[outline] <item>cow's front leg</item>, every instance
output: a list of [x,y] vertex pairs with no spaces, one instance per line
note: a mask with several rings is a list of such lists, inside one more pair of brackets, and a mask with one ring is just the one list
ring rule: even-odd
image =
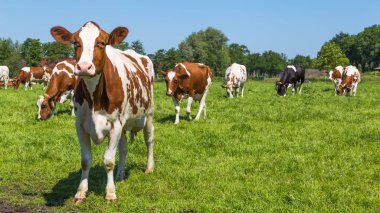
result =
[[175,108],[175,111],[176,115],[174,124],[178,124],[179,122],[179,116],[180,108],[179,103],[174,96],[172,96],[172,100]]
[[245,96],[244,95],[244,83],[242,83],[241,86],[241,97]]
[[296,93],[296,83],[294,83],[292,89],[293,95],[297,94]]
[[81,150],[81,165],[82,173],[80,183],[77,190],[74,201],[77,203],[79,203],[83,202],[86,198],[86,194],[88,190],[88,181],[89,169],[90,171],[92,161],[91,146],[90,136],[86,133],[79,122],[76,122],[76,130]]
[[300,85],[299,94],[301,94],[302,90],[302,84],[303,86],[302,82]]
[[106,198],[105,196],[106,201],[111,201],[116,200],[116,193],[113,174],[115,163],[115,157],[117,149],[122,132],[122,128],[121,124],[118,120],[113,123],[113,127],[110,132],[109,135],[109,142],[108,147],[104,155],[104,158],[103,165],[107,173]]
[[25,90],[27,90],[29,85],[29,82],[25,82]]
[[188,119],[191,120],[192,120],[191,113],[191,108],[193,100],[193,97],[189,96],[188,99],[186,111]]
[[147,167],[145,171],[145,173],[149,173],[153,172],[154,168],[154,160],[153,155],[154,139],[153,141],[154,135],[153,116],[151,116],[151,115],[147,117],[146,124],[143,131],[144,133],[144,139],[146,144],[147,150]]
[[125,161],[127,153],[127,143],[125,133],[122,133],[120,138],[118,146],[119,152],[119,162],[118,171],[116,177],[116,181],[122,181],[125,177],[125,168],[124,170],[125,165]]
[[6,76],[4,81],[5,85],[5,89],[7,89],[8,84],[8,80],[9,80]]

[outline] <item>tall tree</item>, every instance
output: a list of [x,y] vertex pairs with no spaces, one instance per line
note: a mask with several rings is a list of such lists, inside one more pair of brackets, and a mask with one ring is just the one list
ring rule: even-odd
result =
[[361,59],[361,65],[364,71],[365,70],[369,70],[375,67],[380,66],[380,25],[373,25],[373,26],[365,28],[363,32],[360,32],[357,36],[357,50],[360,55]]
[[264,67],[263,68],[268,74],[273,75],[280,73],[284,68],[287,64],[287,59],[285,54],[281,53],[282,54],[269,50],[271,51],[267,51],[262,54],[262,58]]
[[179,44],[179,52],[182,59],[192,62],[197,62],[206,64],[210,66],[213,72],[214,72],[218,75],[222,75],[229,64],[230,60],[227,43],[228,40],[226,36],[220,31],[211,27],[192,34]]
[[40,62],[43,56],[43,48],[42,44],[39,39],[37,39],[27,38],[23,43],[21,49],[21,53],[22,57],[26,60],[27,66],[39,66],[40,64]]
[[138,53],[144,55],[146,54],[144,49],[143,44],[140,40],[135,40],[137,41],[133,41],[131,45],[131,49],[132,49]]
[[308,56],[296,55],[293,59],[289,60],[289,63],[292,64],[301,64],[306,68],[311,68],[312,64],[312,59]]
[[15,77],[21,67],[25,66],[25,62],[22,58],[20,53],[21,49],[21,45],[17,42],[13,42],[10,38],[8,39],[0,39],[0,65],[5,65],[9,67],[10,73],[10,77]]
[[129,49],[130,49],[129,43],[124,41],[122,42],[118,45],[117,44],[116,48],[122,50],[123,51]]
[[231,63],[237,63],[241,64],[246,65],[248,61],[248,56],[250,53],[250,52],[247,47],[248,46],[242,45],[240,45],[236,43],[233,43],[229,45],[229,55],[231,59]]
[[65,58],[73,57],[74,55],[74,51],[72,47],[67,45],[60,44],[60,43],[55,41],[53,42],[48,42],[43,44],[43,54],[46,59],[50,62],[57,63],[60,61],[67,59]]
[[319,53],[318,52],[318,57],[314,60],[313,65],[316,68],[327,71],[332,69],[339,65],[343,65],[344,66],[349,64],[349,60],[345,55],[341,49],[335,44],[335,43],[331,42],[323,45]]

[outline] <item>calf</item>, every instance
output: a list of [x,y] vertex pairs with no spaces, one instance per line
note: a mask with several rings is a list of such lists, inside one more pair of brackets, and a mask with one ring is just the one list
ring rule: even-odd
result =
[[15,89],[18,89],[20,83],[26,84],[25,85],[25,90],[27,90],[29,86],[32,91],[32,82],[41,83],[45,84],[44,85],[44,90],[47,85],[51,77],[52,72],[51,68],[45,66],[43,67],[23,67],[19,72],[17,76],[14,80],[14,83]]
[[225,79],[226,85],[222,86],[226,88],[227,96],[231,98],[235,95],[232,93],[235,93],[236,97],[238,97],[239,91],[239,87],[241,90],[241,95],[243,98],[244,92],[244,85],[247,78],[247,73],[246,68],[244,65],[236,64],[238,63],[234,63],[228,67],[225,74]]
[[131,50],[122,51],[112,47],[121,43],[128,34],[128,29],[124,27],[117,27],[109,35],[94,22],[88,22],[76,32],[72,33],[63,27],[52,27],[51,32],[52,36],[59,42],[65,44],[73,44],[75,49],[75,55],[77,62],[74,69],[74,74],[81,77],[74,93],[74,102],[76,118],[76,129],[82,157],[82,174],[80,182],[74,201],[79,203],[85,200],[88,189],[88,176],[92,161],[91,146],[91,139],[96,144],[100,144],[107,136],[109,142],[108,147],[104,155],[103,165],[107,173],[106,200],[111,201],[116,199],[116,193],[113,174],[117,148],[119,148],[119,165],[116,180],[122,180],[125,176],[124,165],[127,151],[126,132],[130,131],[134,134],[143,129],[147,152],[147,163],[146,174],[154,171],[153,149],[153,115],[154,111],[153,94],[153,79],[154,73],[152,61],[146,56],[141,55]]
[[354,66],[350,65],[351,66],[347,66],[344,71],[342,77],[343,80],[342,81],[339,85],[337,90],[336,95],[340,96],[343,95],[344,91],[346,91],[347,96],[351,96],[351,90],[355,97],[356,95],[356,93],[358,84],[361,80],[361,78],[359,70]]
[[334,94],[337,95],[337,91],[338,87],[342,81],[342,76],[344,69],[342,66],[337,66],[338,67],[334,68],[334,70],[329,72],[329,79],[333,81],[334,82],[335,90]]
[[9,68],[6,66],[0,66],[0,80],[3,81],[4,81],[5,90],[6,89],[7,89],[9,78]]
[[199,109],[197,114],[194,120],[199,120],[200,116],[202,110],[204,110],[204,115],[206,118],[206,104],[205,102],[209,87],[210,87],[213,76],[209,66],[203,64],[186,62],[176,64],[175,69],[165,72],[166,71],[161,71],[165,78],[167,90],[166,92],[167,96],[171,96],[173,103],[175,107],[176,118],[174,123],[177,124],[179,123],[179,115],[180,109],[179,105],[184,98],[188,98],[188,102],[186,110],[187,115],[190,121],[192,119],[191,114],[191,107],[193,100],[200,101]]
[[275,85],[277,93],[277,96],[286,96],[286,90],[289,85],[292,85],[293,95],[296,93],[297,87],[297,83],[299,83],[299,94],[301,94],[302,89],[302,85],[305,80],[305,70],[303,66],[304,65],[288,65],[285,69],[280,80],[281,81],[276,81]]
[[45,120],[49,118],[54,112],[56,102],[63,103],[67,100],[70,100],[72,108],[71,116],[74,116],[74,111],[73,104],[71,100],[73,96],[75,86],[77,81],[77,77],[73,74],[76,61],[75,59],[70,59],[60,62],[54,67],[52,76],[49,84],[44,94],[40,96],[37,102],[38,109],[38,120]]

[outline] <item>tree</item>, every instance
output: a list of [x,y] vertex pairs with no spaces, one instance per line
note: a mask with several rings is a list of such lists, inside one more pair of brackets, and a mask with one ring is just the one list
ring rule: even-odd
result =
[[380,25],[374,25],[372,26],[364,29],[364,31],[359,33],[357,36],[356,44],[357,46],[357,51],[359,54],[361,59],[361,63],[360,63],[364,71],[365,70],[369,70],[380,65]]
[[314,67],[319,69],[322,70],[330,70],[334,68],[339,65],[341,65],[345,66],[349,64],[349,60],[345,55],[341,49],[335,44],[335,43],[331,42],[323,45],[321,49],[318,54],[317,58],[314,60],[313,65]]
[[281,53],[282,54],[269,50],[271,51],[267,51],[262,54],[262,58],[264,67],[262,69],[267,73],[270,75],[274,75],[280,73],[284,68],[287,64],[287,62],[286,55]]
[[66,45],[64,45],[58,42],[55,41],[53,42],[44,43],[42,46],[43,46],[43,54],[46,59],[51,63],[58,63],[58,62],[74,56],[74,52],[73,47]]
[[134,41],[133,41],[131,45],[131,49],[132,49],[138,53],[144,55],[146,54],[144,49],[143,46],[142,42],[138,40]]
[[229,64],[231,60],[230,60],[227,43],[228,40],[226,36],[220,31],[211,27],[192,34],[179,44],[178,48],[180,57],[185,60],[193,62],[203,63],[209,65],[212,71],[218,75],[222,75]]
[[296,55],[295,58],[294,58],[290,60],[289,61],[290,64],[301,64],[306,68],[311,68],[312,64],[312,59],[308,56]]
[[39,66],[40,64],[40,62],[43,56],[43,49],[42,44],[39,39],[37,39],[27,38],[23,43],[21,49],[21,54],[22,56],[26,61],[27,66]]
[[240,45],[236,43],[233,43],[229,45],[229,55],[231,59],[231,63],[237,63],[241,64],[246,65],[248,61],[248,58],[247,58],[250,53],[250,52],[247,47],[248,46],[242,45]]
[[121,50],[124,51],[125,50],[130,49],[129,44],[128,42],[121,42],[120,44],[116,46],[116,48]]
[[20,53],[21,47],[19,43],[17,42],[13,42],[10,38],[8,39],[0,39],[0,65],[5,65],[9,67],[10,73],[9,72],[10,77],[15,77],[21,67],[25,66],[25,62],[22,58]]

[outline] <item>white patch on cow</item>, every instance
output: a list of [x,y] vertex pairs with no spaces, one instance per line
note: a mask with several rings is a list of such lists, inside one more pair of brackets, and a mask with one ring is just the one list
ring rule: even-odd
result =
[[169,80],[172,81],[176,74],[174,71],[169,71],[167,74]]
[[85,26],[81,28],[79,35],[82,41],[82,52],[80,60],[79,59],[78,64],[83,63],[81,62],[86,62],[93,65],[94,67],[93,61],[93,57],[95,42],[100,33],[99,28],[91,22],[88,22]]
[[[52,74],[54,75],[55,73],[58,74],[61,72],[66,72],[71,79],[74,75],[75,76],[72,72],[75,68],[74,65],[71,64],[66,61],[68,60],[64,60],[64,61],[58,63],[53,69]],[[65,66],[70,68],[71,70],[70,72],[67,68],[60,69],[59,70],[57,66],[61,64],[64,64]]]
[[30,67],[24,67],[20,70],[22,70],[28,73],[30,72]]
[[342,76],[344,70],[343,66],[337,66],[335,69],[339,71]]
[[185,65],[181,63],[180,63],[176,65],[176,67],[179,66],[183,67],[185,70],[188,76],[191,76],[191,74],[187,69]]
[[287,68],[295,70],[293,71],[296,72],[297,72],[296,67],[293,65],[288,65]]
[[41,119],[41,114],[40,116],[41,112],[41,106],[44,99],[44,96],[40,95],[42,96],[39,96],[39,98],[37,102],[38,110],[38,119]]
[[6,66],[0,66],[0,80],[4,81],[5,90],[6,88],[7,90],[7,87],[9,79],[9,68]]

